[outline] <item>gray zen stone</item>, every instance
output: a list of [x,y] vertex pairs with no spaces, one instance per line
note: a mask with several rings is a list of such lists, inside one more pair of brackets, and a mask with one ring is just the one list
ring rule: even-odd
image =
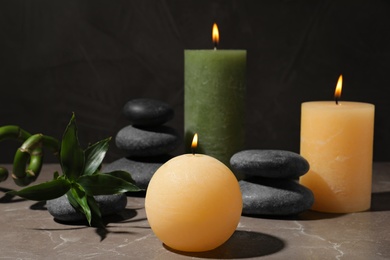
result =
[[275,215],[282,216],[295,215],[310,209],[314,201],[314,196],[311,190],[310,190],[293,180],[284,179],[271,179],[255,177],[248,180],[242,180],[239,182],[242,194],[243,202],[243,214],[252,215]]
[[181,140],[180,136],[176,130],[170,127],[166,126],[146,127],[142,127],[126,126],[120,130],[117,134],[115,139],[116,145],[119,149],[121,149],[127,153],[127,156],[156,156],[166,154],[172,151],[177,148],[181,144]]
[[130,121],[132,125],[143,126],[154,126],[163,124],[168,121],[172,119],[174,115],[174,110],[167,104],[163,102],[157,100],[149,99],[136,99],[128,101],[123,108],[123,113],[126,118]]
[[158,168],[173,157],[165,154],[165,156],[154,157],[142,158],[122,158],[115,161],[111,163],[106,165],[102,168],[102,172],[110,172],[114,171],[119,170],[125,171],[130,173],[137,186],[142,189],[146,189],[152,177]]
[[[69,202],[65,195],[58,198],[51,200],[47,200],[46,205],[47,209],[52,216],[56,219],[62,221],[68,222],[86,220],[85,216],[79,212],[74,209]],[[98,204],[99,205],[102,216],[107,216],[119,212],[125,208],[127,204],[127,198],[126,194],[116,194],[112,195],[100,195],[94,197]]]
[[305,158],[300,155],[293,152],[280,150],[244,150],[233,155],[230,160],[231,168],[236,172],[245,175],[249,175],[270,178],[289,178],[294,179],[308,172],[309,168],[309,164]]

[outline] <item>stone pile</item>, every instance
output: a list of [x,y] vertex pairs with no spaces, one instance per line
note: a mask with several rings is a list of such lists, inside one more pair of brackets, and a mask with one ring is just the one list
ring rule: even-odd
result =
[[139,188],[146,189],[152,176],[159,167],[173,157],[168,154],[177,148],[181,143],[182,139],[176,130],[164,124],[174,117],[174,111],[170,106],[163,102],[151,99],[135,99],[127,102],[123,108],[123,113],[127,120],[131,123],[120,130],[115,137],[115,143],[117,147],[125,152],[125,157],[117,160],[103,167],[102,172],[109,172],[117,170],[121,170],[129,172]]
[[308,172],[309,168],[309,163],[300,155],[292,152],[279,150],[247,150],[236,153],[232,156],[230,162],[233,171],[245,176],[244,179],[239,181],[243,200],[243,214],[248,215],[265,215],[282,216],[295,215],[307,210],[311,207],[314,202],[314,197],[312,191],[298,183],[298,178]]
[[[167,154],[177,148],[181,141],[178,133],[172,128],[162,125],[173,118],[174,114],[174,110],[164,103],[159,101],[148,99],[135,99],[126,103],[123,109],[123,113],[131,124],[123,128],[118,132],[115,139],[117,147],[125,151],[127,157],[122,158],[104,167],[101,172],[111,172],[117,170],[123,170],[129,172],[139,188],[145,189],[148,185],[151,178],[157,169],[172,157]],[[60,221],[69,222],[85,220],[85,216],[74,209],[70,204],[66,196],[47,201],[46,205],[49,212],[54,218]],[[126,194],[115,194],[113,195],[102,195],[94,197],[99,205],[102,216],[105,216],[119,212],[125,208],[127,204],[127,198]]]

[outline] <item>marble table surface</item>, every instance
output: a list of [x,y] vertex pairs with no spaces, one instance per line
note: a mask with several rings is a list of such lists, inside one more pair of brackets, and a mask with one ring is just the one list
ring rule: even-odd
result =
[[[167,248],[155,237],[148,224],[145,214],[143,196],[128,196],[127,208],[119,214],[106,218],[107,226],[106,230],[89,227],[82,223],[65,224],[55,221],[45,208],[45,203],[25,200],[4,194],[7,190],[17,188],[11,178],[0,184],[0,259],[165,259],[169,260],[182,259],[355,259],[390,259],[390,163],[374,163],[372,209],[365,212],[345,214],[327,214],[309,211],[295,217],[283,218],[259,218],[242,216],[237,230],[225,244],[213,251],[201,253],[189,253],[175,252]],[[58,165],[50,164],[44,166],[37,183],[50,179],[54,171],[60,169]]]

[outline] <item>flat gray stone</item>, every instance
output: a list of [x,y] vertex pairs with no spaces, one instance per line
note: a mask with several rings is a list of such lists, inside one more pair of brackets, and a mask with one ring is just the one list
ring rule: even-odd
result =
[[300,155],[294,152],[279,150],[244,150],[235,154],[231,157],[230,162],[233,171],[245,175],[257,176],[269,178],[288,178],[295,179],[307,173],[309,169],[309,164],[307,160]]
[[[52,216],[56,219],[61,221],[68,222],[86,220],[85,216],[81,213],[77,211],[71,205],[67,199],[66,195],[57,198],[52,200],[47,200],[46,205],[47,209]],[[105,216],[120,212],[126,207],[127,203],[127,198],[126,194],[115,194],[113,195],[99,195],[94,197],[100,208],[102,216]]]
[[165,154],[165,156],[154,157],[134,158],[122,158],[115,161],[111,163],[106,165],[102,168],[102,172],[110,172],[118,170],[126,171],[126,172],[130,173],[137,186],[142,189],[146,189],[152,177],[158,168],[173,157]]
[[243,214],[250,215],[264,215],[281,216],[296,215],[309,209],[310,209],[315,200],[312,191],[293,180],[285,179],[271,179],[254,177],[250,179],[239,181],[241,191],[243,200]]
[[157,100],[151,99],[135,99],[129,101],[124,105],[123,109],[123,113],[126,118],[130,121],[130,124],[140,126],[152,126],[161,125],[172,119],[174,116],[174,110],[167,104],[163,102]]
[[121,129],[117,134],[115,140],[116,146],[126,152],[126,156],[157,156],[167,154],[176,149],[180,144],[182,140],[178,132],[174,129],[170,127],[166,126],[144,127],[135,127],[130,125]]

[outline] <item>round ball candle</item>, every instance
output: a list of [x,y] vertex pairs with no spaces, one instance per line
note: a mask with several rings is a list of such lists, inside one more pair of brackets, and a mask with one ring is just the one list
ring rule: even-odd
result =
[[315,200],[312,209],[320,212],[343,213],[363,211],[370,208],[371,198],[373,142],[374,120],[374,105],[366,103],[354,102],[336,102],[319,101],[302,103],[301,112],[301,137],[300,154],[307,159],[310,165],[310,171],[299,179],[301,183],[313,191]]
[[184,122],[185,138],[186,148],[190,145],[192,136],[197,132],[202,138],[202,143],[198,148],[199,153],[207,154],[219,160],[229,166],[230,157],[235,153],[243,149],[245,144],[245,104],[246,82],[246,50],[215,50],[185,50],[184,55]]
[[167,246],[179,251],[198,252],[211,250],[221,245],[231,237],[239,222],[242,210],[242,197],[237,179],[228,167],[214,158],[203,154],[184,154],[168,161],[157,170],[150,181],[145,198],[145,208],[148,221],[155,235]]

